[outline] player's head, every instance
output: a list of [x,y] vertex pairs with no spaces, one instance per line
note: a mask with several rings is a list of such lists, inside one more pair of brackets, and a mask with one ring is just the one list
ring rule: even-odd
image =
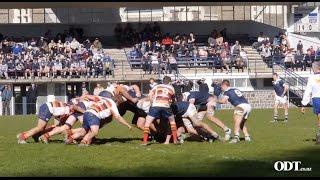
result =
[[108,98],[112,98],[113,95],[109,92],[107,91],[101,91],[99,94],[99,96]]
[[314,73],[320,73],[320,61],[316,61],[312,63],[312,68]]
[[149,81],[152,85],[155,81],[154,78],[150,78]]
[[223,80],[221,83],[221,87],[222,91],[224,91],[228,88],[230,87],[230,83],[229,80]]
[[167,84],[171,83],[171,78],[169,76],[165,76],[163,79],[163,84]]
[[273,77],[272,75],[274,81],[278,79],[279,77],[280,76],[276,73],[273,73]]

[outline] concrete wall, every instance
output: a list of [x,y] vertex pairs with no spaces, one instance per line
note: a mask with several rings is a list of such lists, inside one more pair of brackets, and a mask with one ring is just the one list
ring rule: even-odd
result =
[[[269,36],[269,37],[273,37],[274,35],[278,34],[281,29],[275,27],[260,23],[252,21],[208,21],[204,22],[159,22],[163,32],[168,32],[172,34],[177,32],[182,33],[186,33],[193,32],[199,35],[208,35],[213,29],[222,30],[225,26],[227,29],[227,33],[236,34],[247,34],[250,36],[258,36],[260,31]],[[33,36],[38,37],[44,34],[48,29],[52,29],[52,34],[54,35],[59,32],[63,32],[65,29],[69,29],[70,26],[77,27],[83,27],[85,35],[90,36],[112,36],[114,28],[117,23],[107,23],[103,24],[70,25],[62,24],[6,24],[8,25],[0,24],[0,31],[3,35],[8,36]]]

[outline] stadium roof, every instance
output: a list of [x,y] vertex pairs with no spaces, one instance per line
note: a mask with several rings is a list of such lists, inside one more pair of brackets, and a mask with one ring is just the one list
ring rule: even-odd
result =
[[134,7],[147,8],[168,6],[196,6],[225,5],[225,6],[232,5],[284,5],[299,4],[299,2],[76,2],[21,2],[0,2],[1,9],[27,8],[106,8],[129,7]]

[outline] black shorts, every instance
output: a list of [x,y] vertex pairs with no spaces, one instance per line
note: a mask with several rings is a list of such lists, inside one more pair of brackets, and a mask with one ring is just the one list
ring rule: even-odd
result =
[[137,113],[139,109],[136,105],[136,104],[133,103],[129,101],[124,101],[126,102],[121,103],[118,107],[119,112],[122,117],[126,112],[127,110],[130,111],[135,114]]
[[207,105],[205,104],[201,104],[196,106],[198,111],[199,112],[203,111],[207,111]]
[[141,109],[138,108],[136,114],[135,112],[132,120],[132,124],[137,124],[138,118],[141,117],[146,118],[147,114],[146,112]]
[[113,116],[110,116],[108,117],[100,120],[99,130],[100,129],[106,125],[107,124],[111,122],[113,118],[111,117]]
[[184,125],[183,121],[182,116],[176,116],[175,118],[176,126],[177,128],[182,127],[184,127]]

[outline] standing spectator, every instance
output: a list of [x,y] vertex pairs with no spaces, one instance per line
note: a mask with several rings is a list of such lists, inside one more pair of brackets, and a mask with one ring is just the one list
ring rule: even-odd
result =
[[104,88],[100,85],[102,84],[97,83],[96,87],[94,88],[93,95],[94,95],[98,96],[100,92],[104,90]]
[[31,87],[28,88],[27,95],[27,114],[35,114],[36,112],[36,103],[38,95],[38,89],[37,89],[35,84],[33,83],[32,82]]
[[220,31],[220,33],[224,40],[227,41],[227,28],[224,28],[224,29]]
[[115,28],[114,30],[114,34],[118,42],[118,43],[122,43],[122,35],[123,31],[122,27],[120,23],[118,23]]
[[297,45],[297,50],[296,54],[298,55],[302,55],[303,53],[303,45],[301,41],[300,39]]
[[1,94],[2,100],[3,111],[2,115],[11,115],[10,108],[10,103],[13,95],[11,89],[9,85],[5,85],[4,88],[4,89]]
[[169,72],[171,75],[172,71],[173,70],[174,70],[176,75],[177,71],[177,63],[176,59],[173,54],[174,53],[170,53],[170,54],[168,58],[169,64]]
[[5,63],[6,62],[2,60],[2,57],[0,57],[0,78],[3,78],[8,79],[8,75],[7,70],[8,72],[8,65]]

